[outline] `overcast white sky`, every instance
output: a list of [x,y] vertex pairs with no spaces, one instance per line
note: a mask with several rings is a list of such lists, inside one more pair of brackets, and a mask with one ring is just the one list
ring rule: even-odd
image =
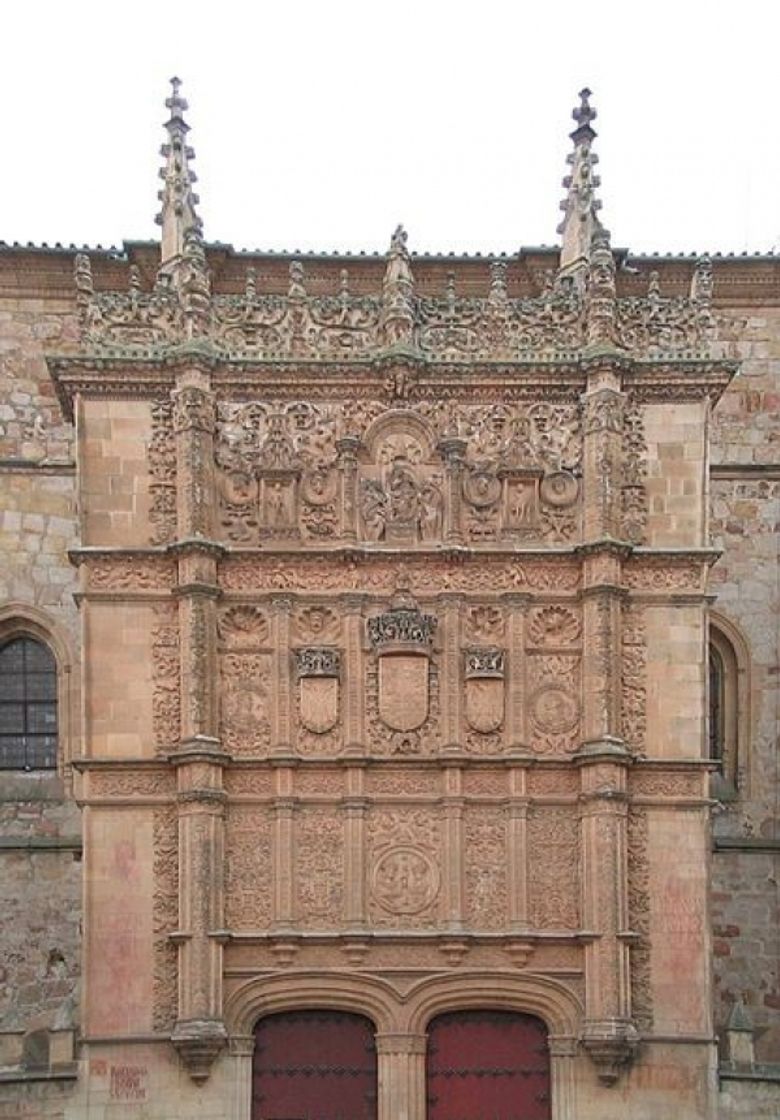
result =
[[583,84],[594,89],[605,221],[616,245],[638,251],[767,250],[780,244],[780,125],[777,112],[780,3],[770,0],[593,1],[411,0],[288,0],[212,3],[8,0],[3,7],[4,48],[0,79],[4,157],[0,186],[0,239],[113,244],[158,236],[154,220],[167,80],[175,72],[184,80],[206,236],[240,248],[384,250],[395,223],[404,221],[415,251],[515,251],[520,245],[555,244],[571,110]]

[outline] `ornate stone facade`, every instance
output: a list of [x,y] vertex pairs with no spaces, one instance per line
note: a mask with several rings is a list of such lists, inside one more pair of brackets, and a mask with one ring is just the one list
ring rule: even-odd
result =
[[[424,1032],[435,1011],[482,1005],[538,1014],[550,1033],[553,1120],[599,1120],[661,1108],[688,1120],[717,1116],[707,907],[710,794],[704,732],[707,688],[703,665],[714,553],[707,532],[709,414],[737,368],[707,258],[679,269],[621,273],[596,209],[589,98],[578,109],[560,252],[533,269],[518,259],[449,264],[426,258],[424,285],[400,227],[384,260],[250,260],[243,273],[204,244],[190,184],[182,100],[174,87],[164,169],[162,263],[154,275],[131,263],[123,292],[85,254],[76,255],[70,342],[51,347],[46,363],[66,417],[77,415],[81,535],[70,555],[78,571],[84,728],[75,759],[75,796],[86,811],[84,1079],[74,1090],[74,1116],[123,1047],[138,1046],[164,1101],[174,1060],[192,1077],[179,1088],[237,1120],[249,1120],[250,1035],[258,1016],[276,1008],[358,1008],[403,1046],[380,1046],[380,1116],[425,1120]],[[134,997],[118,1009],[106,965],[112,926],[111,867],[123,870],[123,967]]]

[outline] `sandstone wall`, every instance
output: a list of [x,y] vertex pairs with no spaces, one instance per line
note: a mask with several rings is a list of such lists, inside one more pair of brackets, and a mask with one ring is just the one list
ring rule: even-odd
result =
[[[745,732],[736,797],[724,801],[714,819],[716,850],[713,860],[712,908],[715,943],[716,1027],[722,1032],[735,999],[741,996],[755,1025],[757,1059],[764,1062],[780,1062],[780,913],[778,909],[778,879],[780,875],[780,833],[778,829],[778,647],[780,627],[779,567],[780,491],[780,312],[768,307],[728,313],[729,332],[743,368],[714,411],[712,421],[711,529],[713,545],[724,553],[713,569],[711,587],[716,594],[715,609],[738,628],[745,641],[750,660],[749,703],[740,714]],[[770,1115],[745,1098],[743,1113],[724,1111],[724,1115]],[[724,1099],[740,1101],[744,1083],[733,1083]]]

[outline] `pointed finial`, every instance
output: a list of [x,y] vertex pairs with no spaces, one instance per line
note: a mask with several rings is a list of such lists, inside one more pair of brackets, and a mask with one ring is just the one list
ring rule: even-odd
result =
[[577,127],[569,134],[575,148],[566,159],[572,172],[563,179],[563,185],[568,193],[560,205],[565,217],[556,231],[562,235],[560,270],[566,273],[580,273],[586,268],[593,239],[599,224],[597,215],[602,203],[596,198],[596,190],[601,182],[594,169],[599,159],[592,150],[592,143],[597,135],[591,124],[597,115],[590,103],[591,91],[585,88],[579,93],[580,103],[571,113]]
[[413,304],[414,282],[407,245],[407,234],[403,226],[399,224],[392,235],[383,284],[382,307],[382,324],[385,341],[390,346],[411,344],[414,328],[414,308]]
[[579,92],[580,104],[572,112],[572,116],[578,127],[569,135],[576,145],[586,140],[591,142],[596,136],[595,130],[591,128],[591,122],[597,118],[597,111],[590,106],[591,90],[586,87]]
[[165,162],[159,173],[164,185],[157,195],[162,205],[156,221],[162,226],[161,249],[161,269],[168,270],[183,258],[186,235],[193,229],[199,236],[202,232],[202,223],[195,209],[200,199],[192,189],[197,177],[188,163],[194,158],[194,151],[185,141],[190,128],[183,116],[188,107],[186,100],[180,96],[181,80],[177,77],[170,78],[171,94],[164,102],[171,115],[164,125],[169,139],[160,149]]

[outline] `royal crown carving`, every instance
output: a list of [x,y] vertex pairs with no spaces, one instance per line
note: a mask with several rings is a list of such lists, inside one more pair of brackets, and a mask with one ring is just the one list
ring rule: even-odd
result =
[[374,649],[379,655],[401,649],[408,649],[418,652],[427,652],[431,647],[437,623],[435,616],[421,612],[414,599],[407,593],[399,592],[394,598],[388,611],[367,619],[367,627],[369,638]]

